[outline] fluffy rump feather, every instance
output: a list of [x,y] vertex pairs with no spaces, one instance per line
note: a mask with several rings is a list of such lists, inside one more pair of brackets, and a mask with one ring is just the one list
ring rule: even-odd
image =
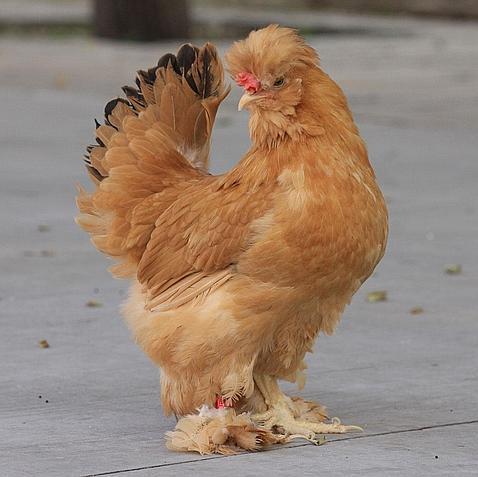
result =
[[123,87],[127,99],[112,99],[105,107],[104,125],[96,121],[96,144],[88,147],[85,163],[96,190],[90,194],[80,187],[77,202],[80,212],[76,222],[90,234],[92,241],[99,250],[118,259],[120,263],[111,270],[118,277],[133,277],[153,230],[156,219],[182,192],[184,181],[205,177],[208,166],[211,133],[218,106],[230,90],[224,86],[223,68],[214,45],[207,44],[200,49],[189,44],[181,47],[176,56],[171,54],[163,56],[155,67],[137,73],[136,87]]

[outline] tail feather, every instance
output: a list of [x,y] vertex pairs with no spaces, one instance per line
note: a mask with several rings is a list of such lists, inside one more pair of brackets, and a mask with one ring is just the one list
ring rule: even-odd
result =
[[[93,243],[102,251],[112,256],[121,258],[123,263],[115,272],[121,276],[130,274],[141,257],[157,216],[172,200],[153,200],[158,214],[148,214],[148,223],[144,222],[144,214],[135,213],[156,194],[167,194],[166,189],[176,182],[201,175],[207,171],[211,133],[217,109],[229,91],[224,85],[224,71],[214,46],[207,44],[200,48],[188,44],[181,47],[176,55],[168,54],[160,58],[157,66],[137,72],[136,87],[128,86],[123,87],[126,98],[114,98],[105,105],[103,125],[96,121],[96,143],[87,148],[85,164],[96,189],[91,195],[81,189],[77,200],[80,214],[76,221],[91,234]],[[137,216],[143,217],[142,223],[134,223]]]

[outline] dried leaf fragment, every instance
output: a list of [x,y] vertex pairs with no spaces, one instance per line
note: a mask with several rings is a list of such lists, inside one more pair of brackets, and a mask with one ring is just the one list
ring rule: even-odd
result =
[[450,264],[445,267],[445,273],[450,275],[454,275],[461,274],[462,270],[462,266],[459,264]]
[[89,307],[93,308],[97,308],[102,306],[102,303],[99,302],[95,300],[88,300],[90,301],[86,302],[86,306]]
[[418,306],[417,307],[413,307],[410,311],[410,314],[415,315],[423,314],[424,310],[422,307]]
[[369,292],[367,295],[367,300],[369,303],[373,303],[378,302],[387,301],[387,291],[383,290],[376,290],[378,291]]
[[45,349],[50,347],[50,346],[47,340],[45,339],[43,339],[39,341],[38,344],[40,348],[44,348]]

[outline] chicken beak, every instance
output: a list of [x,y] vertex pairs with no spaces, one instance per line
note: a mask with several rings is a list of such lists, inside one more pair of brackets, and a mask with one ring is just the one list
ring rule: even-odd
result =
[[250,94],[246,92],[247,93],[244,93],[240,100],[238,104],[238,111],[241,111],[246,107],[252,102],[260,98],[260,95],[254,94]]

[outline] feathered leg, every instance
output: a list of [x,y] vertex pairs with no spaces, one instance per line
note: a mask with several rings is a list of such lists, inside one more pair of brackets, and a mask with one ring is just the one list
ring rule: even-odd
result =
[[197,414],[191,414],[180,418],[174,430],[167,433],[167,447],[172,450],[179,451],[193,451],[202,454],[218,454],[229,455],[244,451],[257,451],[274,444],[287,442],[288,440],[285,436],[276,434],[254,423],[247,413],[237,414],[233,408],[225,408],[213,409],[203,406]]
[[255,375],[254,378],[256,384],[263,396],[268,409],[262,413],[252,415],[251,419],[266,428],[271,429],[286,436],[292,437],[302,437],[309,440],[314,441],[316,434],[339,433],[362,430],[359,426],[348,426],[341,424],[337,418],[333,418],[330,422],[324,422],[327,418],[322,407],[299,399],[292,399],[285,395],[280,389],[276,379],[272,376],[260,375]]

